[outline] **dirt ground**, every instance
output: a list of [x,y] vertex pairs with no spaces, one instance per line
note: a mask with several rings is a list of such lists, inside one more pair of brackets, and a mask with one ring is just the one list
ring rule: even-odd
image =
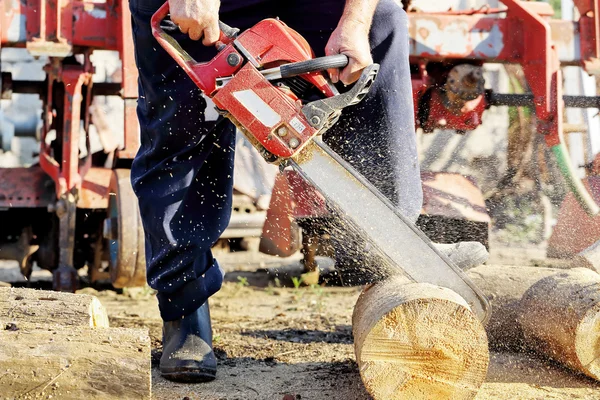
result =
[[[288,278],[301,270],[297,258],[284,260],[253,255],[235,253],[220,258],[228,273],[224,287],[210,302],[213,324],[215,348],[219,361],[217,381],[205,384],[176,384],[162,379],[157,369],[161,351],[161,324],[155,298],[149,289],[125,289],[122,294],[111,290],[98,291],[92,288],[83,288],[81,292],[95,294],[108,309],[111,326],[148,328],[152,337],[153,399],[251,400],[314,399],[360,400],[369,398],[362,385],[353,354],[351,322],[353,308],[361,288],[321,287],[294,287]],[[492,353],[488,377],[478,396],[477,400],[508,399],[600,399],[600,384],[531,354]],[[0,281],[11,271],[0,269]],[[42,271],[39,279],[48,279]],[[497,256],[493,262],[503,262]]]

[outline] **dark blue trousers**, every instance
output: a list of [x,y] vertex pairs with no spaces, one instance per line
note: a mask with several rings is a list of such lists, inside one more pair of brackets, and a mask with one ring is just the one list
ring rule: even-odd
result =
[[[210,249],[228,225],[231,211],[235,129],[227,120],[217,124],[205,121],[204,112],[207,106],[198,89],[153,38],[150,26],[151,15],[167,0],[130,0],[139,84],[138,116],[141,128],[141,146],[132,166],[132,184],[138,198],[145,232],[148,284],[158,292],[159,306],[163,320],[173,320],[193,312],[221,287],[223,274]],[[381,65],[380,72],[369,94],[362,103],[346,109],[339,122],[325,136],[326,142],[364,175],[410,218],[416,220],[421,207],[422,197],[414,130],[413,107],[408,57],[407,15],[393,0],[381,0],[374,17],[370,38],[374,61]],[[278,17],[306,38],[318,56],[322,56],[328,39],[342,15],[345,0],[221,0],[220,18],[229,25],[245,30],[266,17]],[[211,60],[216,51],[177,33],[176,38],[197,61]]]

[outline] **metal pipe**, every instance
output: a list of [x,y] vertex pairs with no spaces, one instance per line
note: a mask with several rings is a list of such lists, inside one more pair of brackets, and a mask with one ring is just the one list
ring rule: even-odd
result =
[[[496,93],[489,91],[486,93],[486,97],[489,104],[495,106],[512,106],[523,107],[534,106],[534,96],[531,94],[510,94]],[[565,107],[572,108],[600,108],[600,96],[563,96]]]
[[[44,81],[20,80],[4,81],[3,79],[2,92],[3,98],[9,98],[10,94],[14,93],[25,94],[37,94],[44,97],[48,84]],[[121,96],[121,83],[117,82],[98,82],[93,84],[92,94],[95,96]]]

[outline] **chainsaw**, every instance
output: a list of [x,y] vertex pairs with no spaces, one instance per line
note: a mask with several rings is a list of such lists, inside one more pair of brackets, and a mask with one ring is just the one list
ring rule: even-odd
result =
[[343,68],[349,63],[346,55],[338,55],[315,58],[312,49],[303,37],[278,19],[265,19],[243,32],[219,22],[220,37],[216,45],[218,53],[212,60],[202,63],[195,61],[168,32],[179,29],[169,18],[169,5],[167,1],[153,16],[151,22],[154,37],[207,97],[211,98],[218,112],[233,122],[267,162],[296,170],[323,195],[329,205],[333,206],[353,230],[366,240],[370,247],[369,254],[373,253],[392,270],[396,270],[416,282],[424,282],[452,289],[463,297],[480,320],[486,321],[489,315],[489,305],[487,299],[462,271],[446,256],[436,249],[432,242],[379,191],[359,173],[323,142],[322,134],[335,124],[344,108],[357,104],[365,97],[377,75],[379,67],[376,63],[366,67],[357,82],[347,91],[340,93],[323,72],[329,69]]

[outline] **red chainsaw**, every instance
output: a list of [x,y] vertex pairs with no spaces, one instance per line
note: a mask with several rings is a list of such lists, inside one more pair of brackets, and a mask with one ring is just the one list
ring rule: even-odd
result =
[[336,122],[344,108],[357,104],[368,92],[380,68],[376,63],[366,67],[358,80],[348,91],[340,93],[323,72],[329,69],[345,67],[348,63],[346,55],[340,55],[315,58],[312,49],[301,35],[277,19],[265,19],[243,32],[219,22],[221,32],[217,47],[218,53],[212,60],[202,63],[195,61],[168,32],[179,29],[169,18],[169,6],[167,1],[154,15],[151,22],[154,37],[184,70],[205,95],[212,99],[219,113],[232,121],[268,162],[294,168],[324,196],[329,206],[341,216],[347,228],[360,235],[369,245],[369,255],[373,254],[386,270],[403,274],[417,282],[426,282],[452,289],[464,298],[481,320],[486,320],[489,314],[489,306],[486,298],[464,273],[443,254],[438,251],[430,240],[369,182],[322,141],[320,136]]
[[[374,64],[365,69],[360,79],[348,93],[340,94],[321,72],[327,69],[345,67],[349,61],[345,55],[340,55],[316,58],[305,39],[278,19],[265,19],[243,33],[220,22],[221,34],[217,46],[219,53],[210,62],[197,63],[166,31],[173,28],[173,24],[167,22],[169,7],[166,2],[152,18],[153,35],[205,94],[211,98],[220,113],[234,122],[238,128],[246,134],[268,162],[277,163],[282,159],[296,156],[315,136],[324,132],[333,124],[345,107],[359,102],[368,91],[378,71],[378,65]],[[304,103],[301,99],[316,95],[325,98]]]

